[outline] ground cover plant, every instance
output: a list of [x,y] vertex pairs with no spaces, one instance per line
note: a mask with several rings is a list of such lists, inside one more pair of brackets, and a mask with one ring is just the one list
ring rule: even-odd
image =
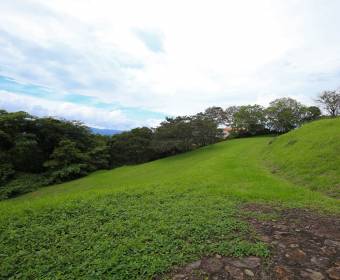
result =
[[54,279],[149,279],[166,273],[175,265],[181,265],[209,254],[267,256],[269,252],[265,244],[256,239],[256,235],[248,224],[239,219],[239,208],[243,203],[252,202],[270,203],[284,207],[306,207],[328,212],[340,213],[338,200],[297,185],[271,172],[264,166],[263,153],[268,148],[271,137],[256,137],[228,141],[205,147],[195,151],[139,165],[122,167],[109,171],[99,171],[83,178],[59,185],[44,188],[32,193],[0,203],[0,270],[2,279],[48,278]]
[[333,119],[324,119],[306,124],[301,128],[276,138],[272,140],[266,152],[266,158],[273,171],[278,173],[298,184],[309,187],[313,190],[321,191],[333,196],[340,198],[340,117]]

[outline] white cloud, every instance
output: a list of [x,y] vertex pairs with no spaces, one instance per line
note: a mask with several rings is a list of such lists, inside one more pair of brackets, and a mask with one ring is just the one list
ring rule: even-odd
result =
[[[235,0],[231,1],[219,0],[208,1],[190,0],[183,1],[177,0],[168,1],[150,0],[141,1],[83,0],[26,0],[3,0],[0,4],[0,66],[0,74],[28,82],[44,85],[59,91],[94,96],[100,100],[117,104],[124,107],[135,107],[170,114],[187,114],[196,112],[212,105],[224,106],[258,102],[266,105],[273,97],[291,96],[309,104],[320,90],[339,86],[340,66],[340,19],[338,15],[340,2],[335,0],[324,1],[318,0],[271,0]],[[136,30],[148,35],[141,38],[136,34]],[[152,43],[157,45],[163,51],[154,51]]]
[[152,127],[158,125],[161,120],[157,119],[151,119],[141,120],[128,118],[121,110],[113,110],[109,111],[82,105],[67,102],[53,101],[49,101],[44,99],[28,96],[18,95],[18,94],[0,90],[0,108],[7,108],[8,111],[15,111],[24,110],[36,116],[44,117],[47,116],[52,116],[58,118],[64,118],[70,120],[78,120],[91,127],[108,128],[123,130],[145,125]]

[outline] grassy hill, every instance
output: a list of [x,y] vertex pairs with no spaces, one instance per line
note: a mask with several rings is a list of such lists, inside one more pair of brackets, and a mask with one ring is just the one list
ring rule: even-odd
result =
[[[340,207],[338,200],[300,186],[273,173],[264,166],[263,155],[269,147],[275,151],[282,138],[279,138],[269,145],[270,138],[260,137],[228,141],[207,147],[188,153],[140,165],[124,167],[109,171],[96,172],[87,177],[60,185],[48,187],[21,197],[0,203],[0,279],[148,279],[166,272],[173,266],[195,260],[201,256],[216,253],[227,255],[254,255],[265,256],[269,254],[266,245],[258,241],[254,233],[247,223],[239,219],[240,205],[247,202],[265,202],[286,207],[308,207],[330,212],[340,213]],[[326,155],[334,157],[334,153],[329,151]],[[314,124],[323,130],[321,123]],[[326,124],[333,121],[322,121]],[[339,127],[337,121],[334,127]]]
[[273,171],[284,176],[293,182],[300,185],[309,187],[313,190],[321,191],[333,196],[340,197],[340,118],[335,119],[326,119],[306,124],[302,128],[292,131],[273,140],[266,153],[266,157],[268,161],[272,166]]

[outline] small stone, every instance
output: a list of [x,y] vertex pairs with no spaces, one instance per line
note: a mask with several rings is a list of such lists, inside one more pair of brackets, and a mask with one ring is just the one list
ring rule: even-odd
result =
[[301,272],[301,276],[305,278],[307,278],[313,280],[322,280],[326,278],[319,272],[315,271],[311,269],[306,269],[306,270]]
[[299,262],[303,260],[306,256],[305,252],[303,252],[303,251],[299,249],[296,249],[290,252],[285,254],[286,258],[287,258],[295,262]]
[[297,248],[300,246],[298,244],[292,243],[294,244],[290,244],[289,247],[292,248]]
[[247,267],[246,266],[243,262],[236,260],[238,261],[232,261],[231,264],[236,267],[241,268]]
[[214,256],[219,259],[223,258],[222,257],[221,255],[217,254]]
[[281,280],[287,280],[291,279],[289,277],[289,273],[288,269],[282,266],[277,266],[274,268],[275,276],[276,274],[276,279]]
[[264,236],[260,236],[259,239],[260,240],[264,242],[270,242],[271,238],[269,236],[263,235]]
[[283,231],[276,231],[275,230],[274,235],[283,236],[285,236],[289,234],[289,232]]
[[328,275],[331,279],[338,280],[340,279],[340,268],[338,265],[337,267],[333,267],[329,269],[326,271]]
[[324,241],[324,244],[327,246],[333,247],[337,247],[340,248],[340,243],[339,241],[335,241],[327,239]]
[[254,277],[256,275],[253,273],[254,272],[248,269],[245,269],[244,272],[245,274],[251,277]]
[[226,265],[224,268],[225,271],[228,272],[228,273],[231,277],[231,279],[238,280],[244,280],[244,274],[241,270],[241,269],[234,267],[230,265]]
[[282,243],[279,243],[278,246],[280,249],[285,249],[286,247],[286,245]]
[[259,267],[261,263],[261,259],[257,257],[248,257],[246,258],[245,258],[241,261],[249,268],[254,268]]
[[211,273],[215,273],[219,271],[223,266],[223,264],[221,260],[216,258],[209,258],[202,263],[202,267],[207,270],[207,271]]
[[177,274],[173,276],[172,279],[175,280],[181,280],[185,279],[186,276],[183,274]]
[[323,254],[330,256],[336,254],[336,250],[337,251],[335,247],[332,247],[325,246],[321,247],[321,250]]
[[283,231],[287,231],[288,230],[288,226],[284,225],[279,225],[275,227]]
[[193,271],[191,270],[197,269],[199,268],[201,264],[201,260],[197,260],[199,261],[196,261],[188,265],[187,265],[185,270],[188,272]]
[[322,268],[327,267],[329,263],[329,259],[325,257],[317,257],[313,256],[311,259],[311,262],[317,266]]

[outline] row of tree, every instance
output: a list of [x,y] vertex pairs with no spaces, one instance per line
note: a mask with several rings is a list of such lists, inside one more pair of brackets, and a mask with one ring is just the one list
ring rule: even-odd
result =
[[95,170],[112,168],[124,165],[140,163],[191,150],[195,148],[214,143],[221,139],[222,132],[217,123],[207,118],[202,114],[186,117],[167,118],[155,129],[145,127],[139,128],[113,136],[105,136],[92,134],[90,129],[78,122],[62,120],[51,118],[39,118],[24,112],[17,112],[11,113],[1,110],[0,115],[0,198],[10,197],[33,190],[43,185],[62,182],[83,176]]
[[219,107],[211,107],[205,111],[212,115],[221,126],[231,126],[234,136],[241,136],[258,135],[272,133],[285,133],[299,126],[305,122],[317,119],[321,116],[321,111],[318,107],[314,106],[307,107],[291,98],[281,98],[271,102],[270,105],[266,108],[260,105],[251,105],[235,106],[229,107],[225,110]]
[[[229,107],[224,110],[220,107],[212,107],[207,109],[204,114],[214,120],[221,126],[228,126],[232,128],[233,134],[236,136],[251,135],[257,135],[271,133],[284,133],[300,126],[305,122],[306,122],[318,119],[323,114],[318,106],[306,106],[291,98],[280,98],[271,102],[267,108],[256,104],[255,105],[233,106]],[[338,116],[340,113],[340,90],[336,91],[326,91],[322,93],[316,101],[318,103],[325,109],[329,116],[334,117]]]
[[[51,118],[39,118],[24,112],[10,113],[0,109],[0,199],[13,196],[36,189],[41,186],[65,181],[80,177],[95,170],[114,168],[123,165],[141,163],[188,151],[223,140],[222,127],[228,126],[232,128],[232,133],[235,137],[273,133],[283,133],[300,126],[304,122],[314,120],[322,116],[319,108],[315,106],[308,107],[290,98],[282,98],[273,101],[267,108],[257,105],[233,106],[224,110],[220,107],[210,107],[203,112],[192,116],[168,117],[156,128],[136,128],[118,135],[108,136],[95,135],[82,123]],[[337,116],[340,112],[340,92],[325,92],[320,96],[319,101],[331,116]]]

